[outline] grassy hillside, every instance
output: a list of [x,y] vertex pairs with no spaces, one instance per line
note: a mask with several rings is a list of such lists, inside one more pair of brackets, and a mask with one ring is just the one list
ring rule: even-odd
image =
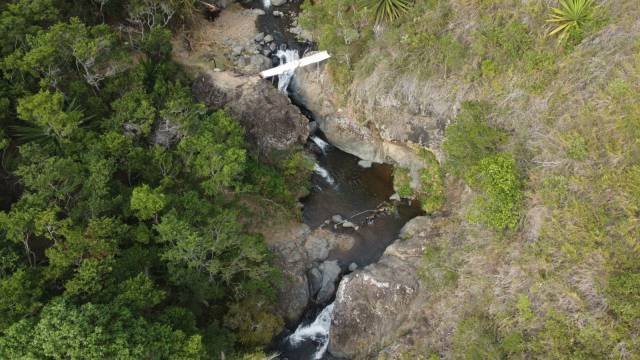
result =
[[[320,46],[335,55],[330,66],[334,82],[352,107],[360,110],[364,118],[373,118],[373,110],[391,102],[409,107],[432,109],[448,123],[444,148],[449,198],[445,207],[451,215],[441,220],[442,232],[425,252],[422,276],[425,293],[416,317],[397,342],[410,358],[429,354],[450,358],[640,358],[640,251],[638,214],[640,201],[640,8],[637,1],[597,1],[588,20],[562,40],[550,35],[552,8],[561,6],[555,1],[511,1],[417,0],[395,20],[376,20],[375,2],[306,1],[301,23],[314,30]],[[460,196],[466,186],[473,192]]]

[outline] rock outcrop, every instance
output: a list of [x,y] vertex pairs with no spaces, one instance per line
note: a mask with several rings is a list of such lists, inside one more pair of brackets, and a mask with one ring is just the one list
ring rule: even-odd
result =
[[351,236],[344,234],[338,234],[322,228],[312,230],[305,224],[293,222],[256,230],[264,234],[266,242],[273,251],[275,265],[283,271],[283,280],[278,290],[277,310],[285,320],[288,326],[295,326],[310,303],[326,303],[335,293],[336,289],[335,285],[342,272],[337,260],[326,260],[332,250],[337,249],[343,249],[353,246],[354,240]]
[[293,105],[287,96],[279,92],[269,83],[255,76],[244,76],[224,71],[218,72],[210,71],[199,76],[193,85],[192,92],[196,98],[204,103],[211,109],[226,108],[234,118],[238,119],[246,130],[248,141],[258,153],[268,156],[275,150],[285,150],[294,145],[304,144],[309,135],[308,120],[297,107]]
[[407,223],[401,232],[400,239],[387,248],[382,258],[377,262],[343,277],[338,288],[332,317],[331,336],[329,351],[336,356],[358,359],[366,358],[396,337],[400,326],[410,314],[407,310],[417,296],[420,285],[416,270],[424,250],[424,246],[432,231],[432,219],[428,217],[418,217]]
[[318,268],[322,276],[320,287],[315,299],[316,303],[324,303],[330,300],[330,299],[336,291],[335,284],[341,273],[341,270],[336,259],[330,261],[326,261],[320,264]]
[[382,107],[377,111],[386,115],[379,118],[384,120],[369,119],[366,123],[360,120],[357,113],[351,110],[349,104],[342,105],[336,98],[336,93],[329,75],[324,64],[318,64],[297,69],[292,85],[293,95],[298,102],[302,104],[312,112],[320,128],[333,145],[366,161],[393,163],[412,169],[423,167],[423,162],[413,149],[419,146],[430,148],[437,156],[440,152],[440,145],[444,124],[432,119],[428,119],[420,114],[400,113],[398,109],[393,110]]

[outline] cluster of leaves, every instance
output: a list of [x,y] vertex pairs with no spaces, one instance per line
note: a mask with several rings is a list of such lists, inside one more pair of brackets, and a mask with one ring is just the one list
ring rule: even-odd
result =
[[464,102],[455,122],[446,129],[446,137],[443,148],[447,157],[447,169],[453,174],[464,179],[470,185],[478,190],[481,194],[478,198],[476,206],[471,216],[472,220],[486,224],[497,230],[516,228],[520,215],[520,207],[523,199],[522,186],[515,161],[509,153],[499,153],[499,147],[506,139],[506,133],[501,130],[488,125],[487,118],[490,112],[490,107],[487,103],[471,102]]
[[393,186],[396,193],[402,198],[412,198],[414,194],[411,184],[412,178],[409,169],[398,166],[394,168],[393,177]]
[[426,213],[431,214],[437,211],[444,205],[445,197],[444,176],[439,163],[433,154],[428,149],[421,149],[420,154],[424,161],[424,166],[417,171],[417,180],[415,186],[410,169],[399,166],[395,166],[393,174],[393,186],[394,190],[401,198],[416,199],[420,202],[422,208]]
[[375,7],[376,17],[376,22],[381,23],[387,21],[393,21],[399,18],[403,14],[409,11],[412,4],[411,0],[374,0],[371,5]]
[[[247,151],[243,128],[224,111],[212,112],[192,100],[186,75],[169,59],[171,31],[163,26],[168,15],[181,1],[152,0],[120,2],[123,9],[135,8],[141,15],[144,5],[159,11],[136,37],[123,39],[106,24],[91,25],[96,18],[69,17],[65,6],[57,7],[55,0],[21,0],[0,6],[0,109],[0,147],[3,151],[2,188],[17,190],[0,205],[0,358],[116,358],[120,359],[161,358],[218,358],[253,350],[265,344],[284,326],[272,307],[279,275],[270,262],[270,253],[260,235],[248,232],[240,200],[247,195],[268,199],[286,209],[292,209],[295,198],[305,186],[309,166],[299,153],[287,153],[275,168],[260,163]],[[103,2],[107,17],[118,15]]]
[[598,8],[594,0],[560,0],[560,7],[550,9],[552,10],[547,22],[554,24],[554,28],[549,32],[549,36],[557,35],[559,43],[565,43],[569,41],[578,42],[582,38],[587,27],[592,25],[595,20],[596,12]]

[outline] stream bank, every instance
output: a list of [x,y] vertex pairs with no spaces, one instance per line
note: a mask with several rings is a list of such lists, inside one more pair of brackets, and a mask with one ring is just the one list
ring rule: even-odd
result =
[[[312,232],[303,240],[307,257],[306,276],[298,277],[298,286],[308,285],[308,294],[310,301],[301,320],[292,332],[284,332],[276,342],[276,349],[280,354],[280,359],[339,359],[327,351],[330,347],[331,325],[339,320],[334,317],[334,306],[345,312],[344,296],[333,302],[337,288],[343,275],[361,273],[357,269],[377,263],[389,245],[397,239],[403,226],[410,220],[423,213],[418,202],[393,200],[393,165],[361,159],[332,145],[322,132],[311,127],[307,149],[315,155],[315,167],[310,194],[302,200],[303,208],[302,220]],[[311,48],[307,42],[292,41],[290,37],[282,36],[288,28],[278,30],[278,25],[286,24],[279,15],[277,23],[269,21],[271,12],[265,8],[267,14],[259,16],[256,23],[260,32],[274,37],[280,51],[277,55],[280,64],[296,59]],[[296,81],[296,76],[292,73],[280,76],[277,87],[291,97],[290,81]],[[309,119],[311,125],[317,119],[316,115],[297,101],[294,95],[294,102]],[[414,280],[407,288],[410,294],[416,286]],[[293,294],[281,293],[281,300]],[[340,354],[339,347],[333,351]]]
[[[275,80],[268,82],[256,76],[256,72],[270,66],[261,60],[255,62],[247,59],[263,59],[266,55],[259,54],[267,46],[280,50],[271,53],[271,63],[286,61],[311,49],[314,45],[297,39],[290,31],[295,13],[290,11],[277,16],[278,22],[269,21],[275,9],[243,8],[232,5],[209,24],[204,25],[214,37],[210,48],[179,51],[182,44],[174,43],[178,49],[178,60],[202,69],[193,87],[193,94],[211,109],[226,108],[247,129],[247,139],[253,151],[266,157],[274,149],[282,150],[303,144],[316,163],[310,194],[303,199],[302,223],[293,222],[267,229],[260,229],[274,253],[274,263],[283,270],[284,280],[279,292],[277,306],[289,329],[276,340],[275,349],[281,353],[281,359],[331,359],[327,349],[350,358],[350,354],[330,345],[329,338],[335,343],[348,342],[350,337],[340,330],[345,340],[334,339],[329,329],[334,322],[344,327],[333,314],[330,304],[335,300],[334,308],[344,313],[347,297],[335,295],[351,293],[340,280],[344,276],[367,273],[384,254],[388,246],[397,239],[404,224],[422,213],[419,205],[393,199],[392,165],[382,163],[389,159],[361,159],[344,151],[345,147],[331,145],[333,139],[318,131],[312,120],[321,120],[322,115],[310,111],[278,90]],[[207,58],[221,48],[224,59],[219,55],[207,66]],[[229,34],[223,24],[228,24],[239,30],[236,34]],[[352,321],[355,313],[344,317]],[[193,53],[201,56],[194,62]],[[360,139],[352,138],[355,144]],[[364,294],[363,299],[372,299]]]

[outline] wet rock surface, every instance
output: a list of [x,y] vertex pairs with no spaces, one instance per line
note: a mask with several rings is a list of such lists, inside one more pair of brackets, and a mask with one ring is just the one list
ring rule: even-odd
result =
[[341,269],[336,259],[331,261],[326,261],[320,264],[318,268],[322,275],[322,279],[320,288],[316,296],[315,301],[318,303],[325,303],[331,299],[334,294],[336,289],[335,285],[341,273]]
[[432,220],[427,217],[417,217],[406,224],[402,231],[399,239],[389,246],[380,260],[376,263],[367,266],[343,277],[337,291],[332,319],[329,350],[333,355],[355,359],[367,358],[395,338],[401,325],[409,314],[408,310],[418,293],[420,285],[416,270],[424,250],[424,246],[430,233],[436,230],[431,226]]
[[276,265],[283,271],[283,280],[278,292],[278,310],[289,326],[294,326],[311,303],[324,303],[334,296],[336,290],[335,285],[342,272],[341,268],[337,260],[326,260],[330,252],[337,248],[344,248],[353,244],[354,239],[346,234],[337,234],[324,229],[311,230],[307,225],[293,222],[268,229],[259,230],[265,235],[265,240],[274,253]]

